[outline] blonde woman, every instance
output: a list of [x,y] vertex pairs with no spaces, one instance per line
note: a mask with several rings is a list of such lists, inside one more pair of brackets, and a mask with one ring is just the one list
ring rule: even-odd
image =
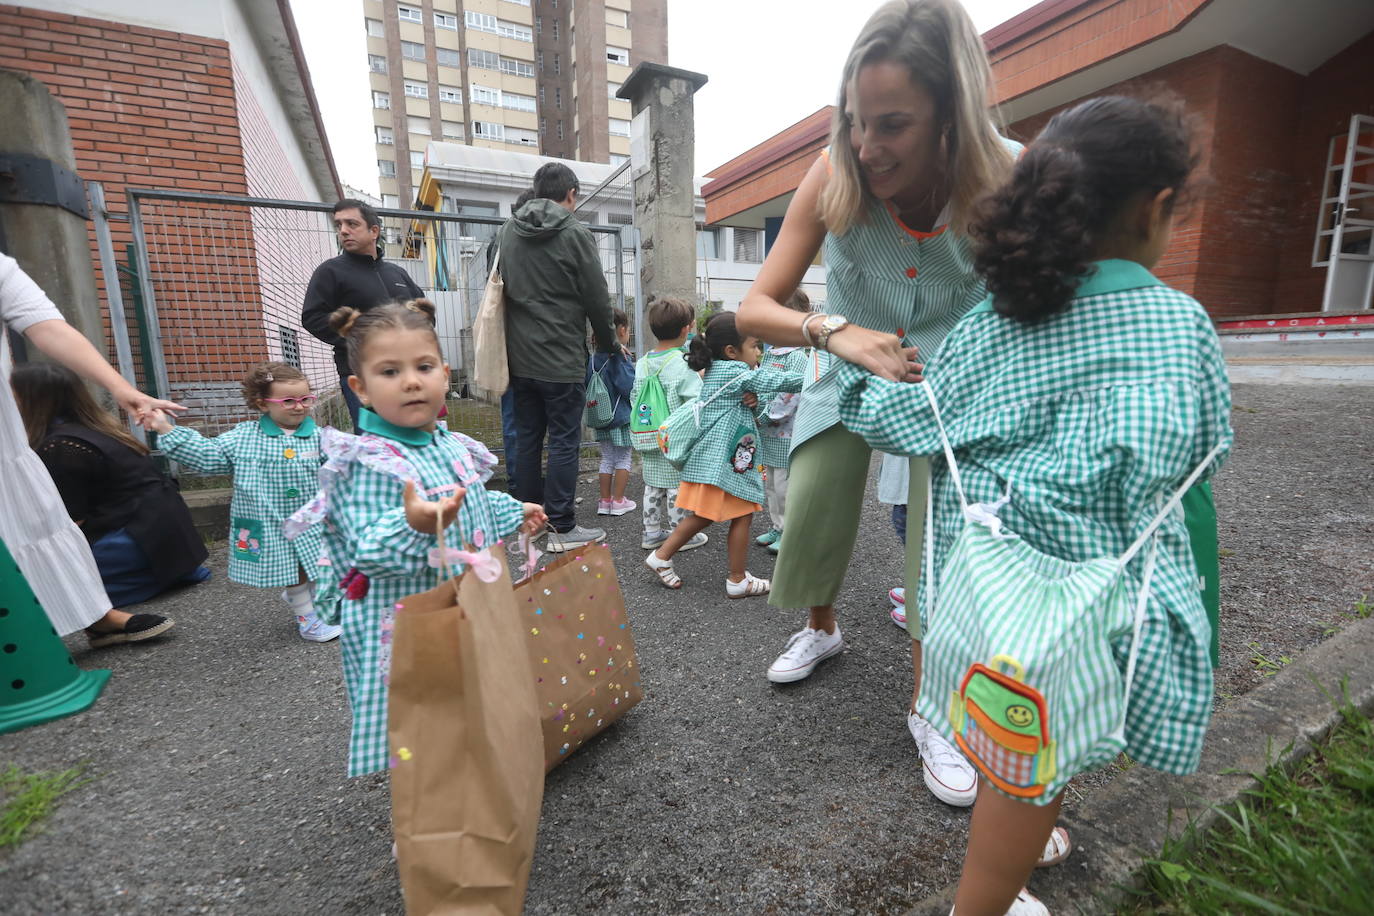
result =
[[[985,295],[982,281],[974,274],[967,230],[976,199],[1006,181],[1018,146],[1001,138],[988,117],[990,72],[981,39],[964,9],[954,0],[892,0],[871,16],[854,45],[845,66],[829,149],[810,169],[789,206],[780,233],[738,314],[740,330],[778,346],[814,346],[890,380],[918,380],[918,354],[933,355],[944,335]],[[824,376],[804,391],[796,414],[789,475],[789,508],[769,603],[779,607],[809,607],[809,619],[766,673],[777,684],[801,680],[844,647],[833,607],[854,545],[871,453],[864,441],[839,424],[834,360]],[[971,806],[976,794],[975,770],[915,712],[915,690],[907,721],[922,756],[924,782],[939,799],[953,805]],[[782,306],[824,244],[830,314],[799,314]],[[914,589],[919,572],[928,466],[924,458],[910,460],[911,531],[907,540],[907,585]],[[920,618],[912,613],[907,623],[917,688],[921,671]]]

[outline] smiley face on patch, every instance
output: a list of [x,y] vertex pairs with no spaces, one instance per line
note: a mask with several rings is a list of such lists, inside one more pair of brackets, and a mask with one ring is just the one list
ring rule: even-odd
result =
[[1006,708],[1006,718],[1012,725],[1022,728],[1029,726],[1034,720],[1034,712],[1029,706],[1023,705],[1014,705]]

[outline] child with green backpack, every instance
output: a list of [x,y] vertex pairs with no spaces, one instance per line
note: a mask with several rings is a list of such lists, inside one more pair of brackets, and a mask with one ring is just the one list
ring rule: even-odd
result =
[[[657,436],[659,426],[682,404],[695,398],[701,389],[701,377],[686,365],[684,346],[695,321],[695,308],[683,299],[662,296],[649,304],[645,315],[658,345],[636,363],[629,424],[631,446],[640,453],[645,487],[643,501],[643,549],[654,549],[665,541],[673,529],[689,514],[676,507],[677,490],[680,480],[679,472],[660,452]],[[700,532],[680,549],[693,549],[707,543],[708,536]]]

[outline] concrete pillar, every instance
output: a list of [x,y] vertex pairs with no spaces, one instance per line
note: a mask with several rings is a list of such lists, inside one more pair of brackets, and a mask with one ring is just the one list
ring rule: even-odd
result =
[[[0,234],[4,249],[46,293],[68,321],[82,331],[102,353],[106,348],[87,227],[87,209],[84,184],[76,173],[76,166],[65,108],[40,81],[26,74],[0,70],[0,123],[8,126],[0,135]],[[30,358],[37,352],[29,348]]]
[[636,226],[640,235],[641,294],[647,301],[656,296],[675,295],[696,303],[698,299],[695,248],[694,135],[694,93],[708,81],[704,74],[647,62],[638,64],[616,95],[632,102],[631,158]]

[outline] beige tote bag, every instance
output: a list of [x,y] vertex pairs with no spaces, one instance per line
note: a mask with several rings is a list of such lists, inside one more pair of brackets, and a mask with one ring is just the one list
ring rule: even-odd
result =
[[498,248],[475,321],[473,331],[475,356],[472,381],[478,387],[498,396],[504,394],[509,386],[509,375],[506,344],[504,283],[499,272],[500,252]]

